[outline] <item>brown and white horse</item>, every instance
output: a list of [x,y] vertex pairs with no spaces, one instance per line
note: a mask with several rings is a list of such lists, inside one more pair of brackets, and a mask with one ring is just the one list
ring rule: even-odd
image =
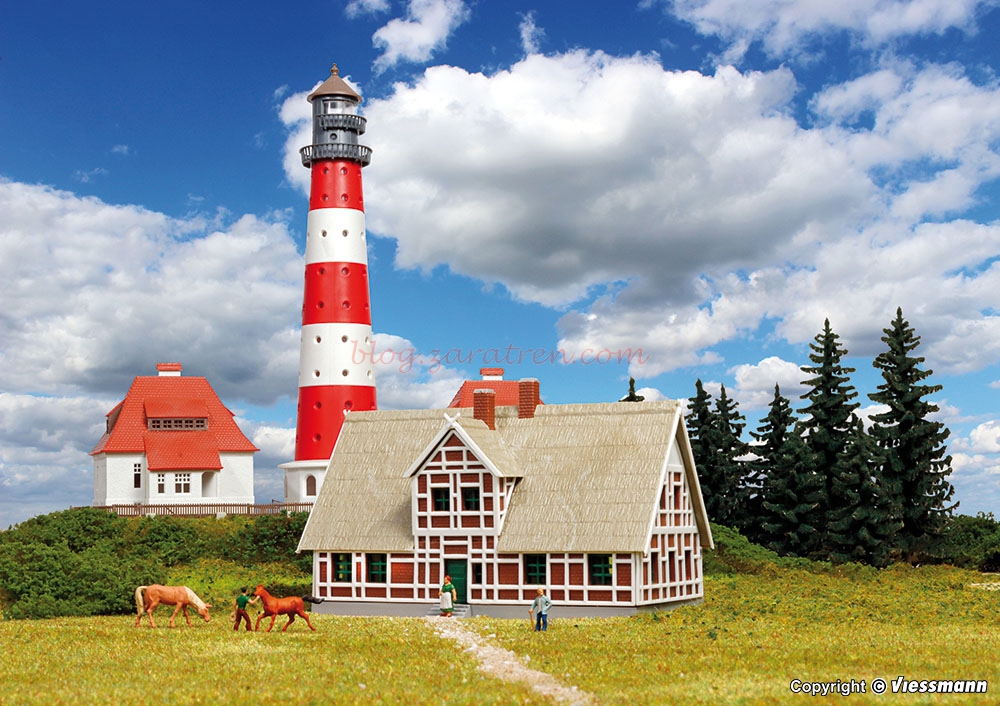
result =
[[151,627],[156,627],[153,618],[153,611],[160,603],[177,606],[170,618],[170,627],[174,628],[174,619],[181,610],[190,628],[191,623],[187,610],[188,605],[192,605],[205,622],[210,622],[209,611],[211,604],[206,604],[189,588],[185,586],[174,586],[150,585],[148,586],[138,586],[135,591],[135,598],[137,609],[137,616],[136,627],[139,626],[144,612],[148,614]]
[[303,618],[311,630],[315,630],[310,621],[308,615],[304,610],[304,600],[308,600],[313,603],[318,603],[322,600],[309,597],[291,597],[277,598],[268,593],[262,585],[258,585],[253,594],[261,598],[264,610],[262,614],[257,618],[255,630],[259,629],[259,625],[262,618],[270,616],[271,620],[266,631],[272,631],[277,615],[289,615],[289,620],[282,629],[283,633],[294,620],[296,615]]

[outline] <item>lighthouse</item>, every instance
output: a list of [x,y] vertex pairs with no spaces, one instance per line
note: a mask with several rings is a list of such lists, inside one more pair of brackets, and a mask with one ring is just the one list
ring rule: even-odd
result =
[[347,412],[377,409],[373,365],[373,348],[362,179],[362,168],[370,163],[372,149],[359,143],[359,136],[365,133],[366,119],[356,113],[362,98],[340,76],[335,63],[329,78],[307,97],[312,107],[312,144],[300,149],[302,165],[312,170],[305,252],[305,271],[300,350],[296,436],[294,461],[280,465],[285,474],[285,502],[314,502]]

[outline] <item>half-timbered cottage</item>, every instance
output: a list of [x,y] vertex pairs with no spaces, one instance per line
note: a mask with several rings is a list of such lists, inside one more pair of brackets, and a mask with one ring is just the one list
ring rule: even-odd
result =
[[424,615],[436,603],[444,575],[450,575],[458,591],[459,608],[467,613],[522,617],[538,586],[545,587],[557,608],[556,615],[618,615],[700,601],[703,597],[702,548],[713,545],[679,401],[538,406],[538,381],[522,380],[519,406],[495,406],[493,390],[476,390],[474,410],[373,411],[348,414],[318,497],[298,547],[313,554],[313,594],[325,601],[314,610],[346,614]]

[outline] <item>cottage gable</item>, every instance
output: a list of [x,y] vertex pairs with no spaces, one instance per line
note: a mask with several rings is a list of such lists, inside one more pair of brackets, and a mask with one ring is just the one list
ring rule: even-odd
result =
[[[475,440],[477,436],[484,445],[493,450],[503,449],[503,441],[494,433],[482,434],[482,423],[476,423],[468,431],[453,418],[447,418],[447,422],[420,461],[411,468],[413,529],[415,537],[461,530],[466,533],[496,535],[500,533],[516,480],[500,469]],[[501,462],[509,473],[515,472],[510,454],[500,452]]]

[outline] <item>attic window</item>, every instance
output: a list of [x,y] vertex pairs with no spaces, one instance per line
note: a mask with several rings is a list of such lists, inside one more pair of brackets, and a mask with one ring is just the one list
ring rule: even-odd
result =
[[150,430],[205,430],[209,427],[207,418],[148,418],[146,427]]
[[463,509],[467,511],[478,511],[480,508],[480,491],[478,487],[471,486],[461,488]]
[[432,488],[433,507],[434,511],[446,511],[450,510],[450,492],[449,488]]

